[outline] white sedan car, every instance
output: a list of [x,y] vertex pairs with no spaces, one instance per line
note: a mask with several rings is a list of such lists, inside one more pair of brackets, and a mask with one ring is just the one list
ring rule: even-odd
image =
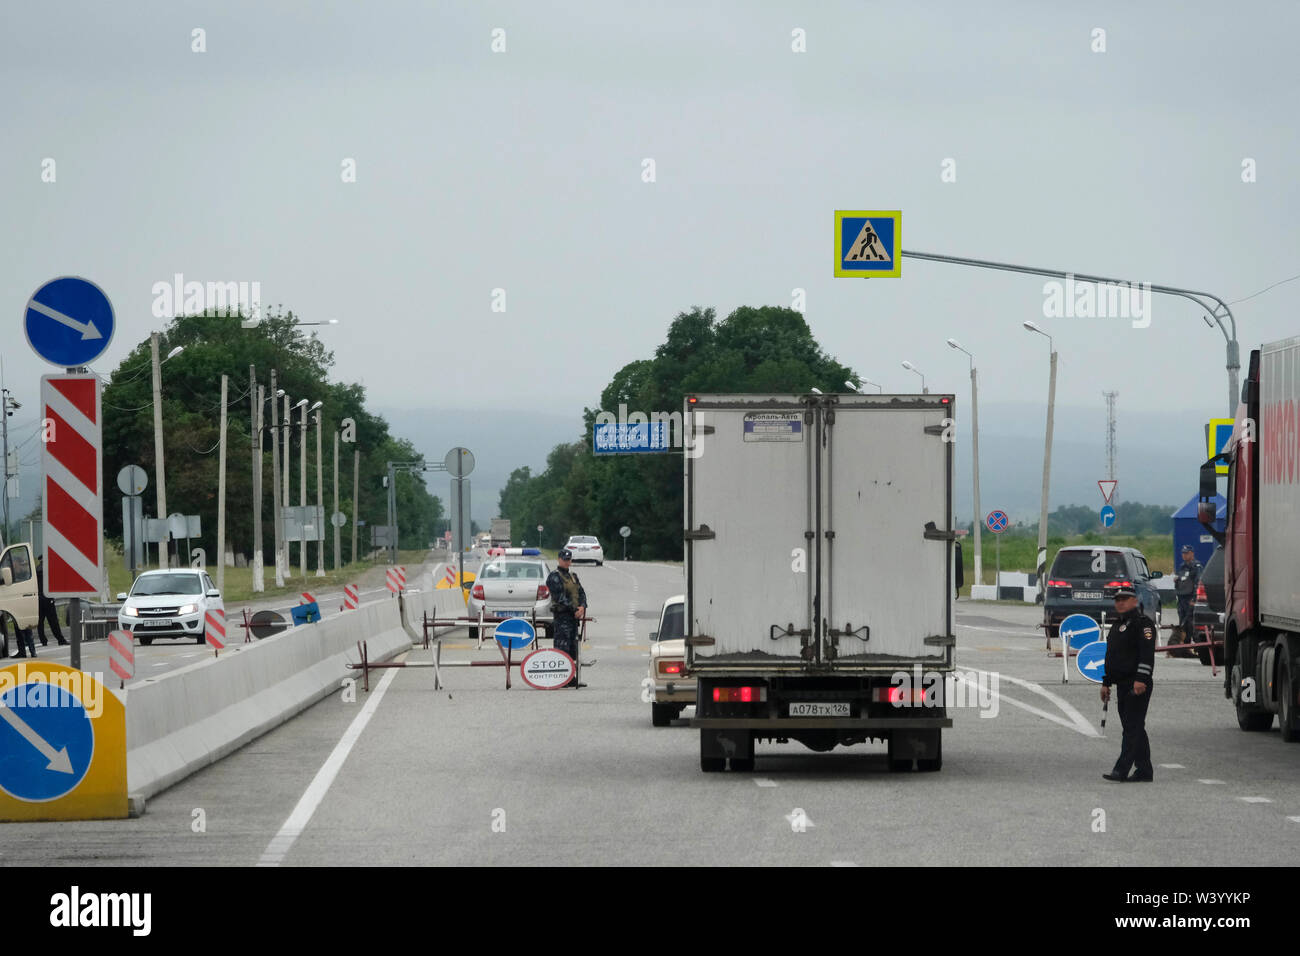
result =
[[604,559],[603,550],[596,536],[578,535],[572,535],[564,546],[572,552],[572,562],[589,561],[593,562],[598,566],[603,565]]
[[[471,588],[467,604],[467,617],[499,618],[522,617],[536,623],[539,638],[549,635],[552,618],[550,607],[550,593],[545,583],[550,571],[549,565],[539,557],[516,557],[508,554],[489,561],[482,566]],[[479,639],[479,627],[472,625],[468,628],[470,639]],[[523,550],[538,553],[535,549],[510,549],[516,551]]]
[[206,572],[198,569],[161,569],[144,572],[137,577],[129,594],[120,592],[117,597],[123,603],[118,616],[119,628],[131,632],[139,644],[147,646],[156,638],[191,638],[201,645],[205,640],[204,617],[208,610],[225,610],[221,595]]
[[667,598],[662,606],[658,630],[651,633],[650,676],[654,686],[652,702],[652,724],[657,727],[666,726],[688,706],[696,703],[697,681],[687,674],[685,665],[684,618],[684,594]]

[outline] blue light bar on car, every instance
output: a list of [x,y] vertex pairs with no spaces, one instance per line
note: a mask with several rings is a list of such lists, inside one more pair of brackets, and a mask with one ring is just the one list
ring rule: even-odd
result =
[[506,555],[519,555],[540,556],[541,552],[538,548],[507,548],[502,552]]

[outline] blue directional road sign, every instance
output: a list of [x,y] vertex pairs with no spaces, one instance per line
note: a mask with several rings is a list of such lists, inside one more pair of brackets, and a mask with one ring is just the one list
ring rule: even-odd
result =
[[94,751],[94,733],[90,718],[81,701],[66,689],[41,680],[18,684],[0,696],[0,789],[11,796],[25,801],[49,801],[63,796],[77,787],[89,769]]
[[671,438],[667,420],[642,423],[597,423],[593,429],[593,451],[595,455],[661,452],[671,451]]
[[1080,614],[1072,614],[1065,618],[1059,626],[1060,634],[1068,642],[1068,646],[1077,650],[1088,644],[1101,640],[1101,628],[1097,621],[1088,615]]
[[1105,674],[1104,662],[1107,645],[1105,641],[1095,641],[1080,648],[1076,660],[1076,666],[1083,677],[1097,683],[1102,683]]
[[1000,534],[1008,527],[1009,519],[1006,513],[1001,510],[993,510],[986,517],[986,527],[992,532],[996,534]]
[[1100,519],[1102,526],[1108,528],[1114,525],[1116,518],[1116,511],[1111,505],[1105,505],[1100,511]]
[[318,602],[302,604],[291,608],[291,616],[295,627],[296,626],[309,623],[315,623],[321,621],[321,615]]
[[68,368],[86,365],[98,358],[109,346],[115,327],[114,313],[109,299],[99,287],[88,280],[76,277],[60,277],[45,284],[32,295],[25,307],[24,329],[29,344],[41,358],[57,366]]
[[521,649],[531,644],[535,638],[535,631],[532,625],[526,620],[519,618],[515,618],[503,622],[496,626],[494,637],[503,648]]

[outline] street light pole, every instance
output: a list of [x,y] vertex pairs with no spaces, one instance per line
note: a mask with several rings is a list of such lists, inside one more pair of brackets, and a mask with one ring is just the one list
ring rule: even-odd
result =
[[[159,345],[159,336],[157,332],[152,332],[151,337],[153,412],[154,416],[155,470],[156,503],[158,516],[165,521],[167,516],[164,471],[163,433],[162,426]],[[165,557],[160,557],[159,567],[166,567],[168,563],[169,549],[164,549],[162,553]]]
[[[276,388],[276,370],[272,368],[270,389],[273,465],[272,488],[275,583],[278,589],[284,587],[284,577],[281,559],[281,549],[283,530],[280,496],[280,471],[279,398],[283,391]],[[260,511],[261,504],[260,499],[257,506]]]
[[980,504],[978,441],[977,373],[973,361],[973,354],[963,348],[955,339],[950,338],[946,340],[949,346],[966,354],[969,358],[972,395],[972,441],[973,463],[973,495],[974,581],[982,586],[982,547],[981,542],[982,510]]
[[919,375],[922,381],[922,394],[928,394],[928,389],[925,384],[925,375],[909,361],[902,361],[902,367]]
[[[1152,292],[1177,296],[1191,300],[1207,312],[1220,327],[1226,342],[1226,367],[1229,379],[1228,416],[1235,416],[1240,394],[1238,379],[1240,364],[1235,319],[1227,303],[1211,293],[1157,284],[1141,283]],[[1121,279],[938,254],[902,250],[901,255],[910,258],[1052,277],[1074,281],[1100,284],[1134,286],[1135,281]],[[1225,318],[1230,328],[1224,325]]]
[[323,524],[325,519],[323,509],[323,479],[322,430],[321,414],[319,407],[321,403],[317,402],[316,420],[317,484],[317,510],[318,514],[317,529],[317,564],[316,577],[321,577],[325,575],[324,564],[325,566],[324,551],[325,540]]
[[1049,340],[1050,360],[1049,392],[1047,412],[1045,445],[1036,571],[1037,584],[1036,591],[1036,603],[1043,604],[1045,600],[1045,590],[1049,486],[1054,417],[1054,401],[1057,367],[1057,355],[1052,342],[1052,337],[1032,322],[1026,320],[1023,324],[1026,329],[1046,336]]

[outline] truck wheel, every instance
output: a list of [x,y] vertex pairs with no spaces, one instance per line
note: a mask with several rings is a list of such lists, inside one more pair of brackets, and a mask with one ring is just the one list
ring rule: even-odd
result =
[[751,756],[748,758],[732,758],[730,761],[730,767],[733,772],[739,772],[750,773],[754,771],[755,765],[755,758]]
[[668,704],[652,703],[652,725],[656,727],[663,727],[668,726],[677,712],[675,706]]
[[1284,664],[1279,675],[1279,723],[1282,739],[1287,742],[1292,743],[1300,742],[1300,728],[1297,724],[1296,691],[1291,678],[1290,667]]
[[1256,705],[1243,702],[1240,695],[1241,681],[1241,674],[1240,665],[1234,665],[1232,673],[1233,700],[1240,729],[1249,732],[1257,732],[1270,730],[1273,719],[1272,713],[1266,711],[1261,712],[1256,709]]
[[917,770],[921,772],[936,772],[941,770],[942,764],[942,738],[941,734],[937,734],[936,745],[936,755],[932,758],[918,758],[916,762]]
[[701,770],[704,772],[720,772],[724,770],[726,762],[726,758],[717,758],[701,756],[700,761]]
[[912,759],[896,759],[891,757],[888,762],[890,772],[895,773],[910,772],[912,768]]

